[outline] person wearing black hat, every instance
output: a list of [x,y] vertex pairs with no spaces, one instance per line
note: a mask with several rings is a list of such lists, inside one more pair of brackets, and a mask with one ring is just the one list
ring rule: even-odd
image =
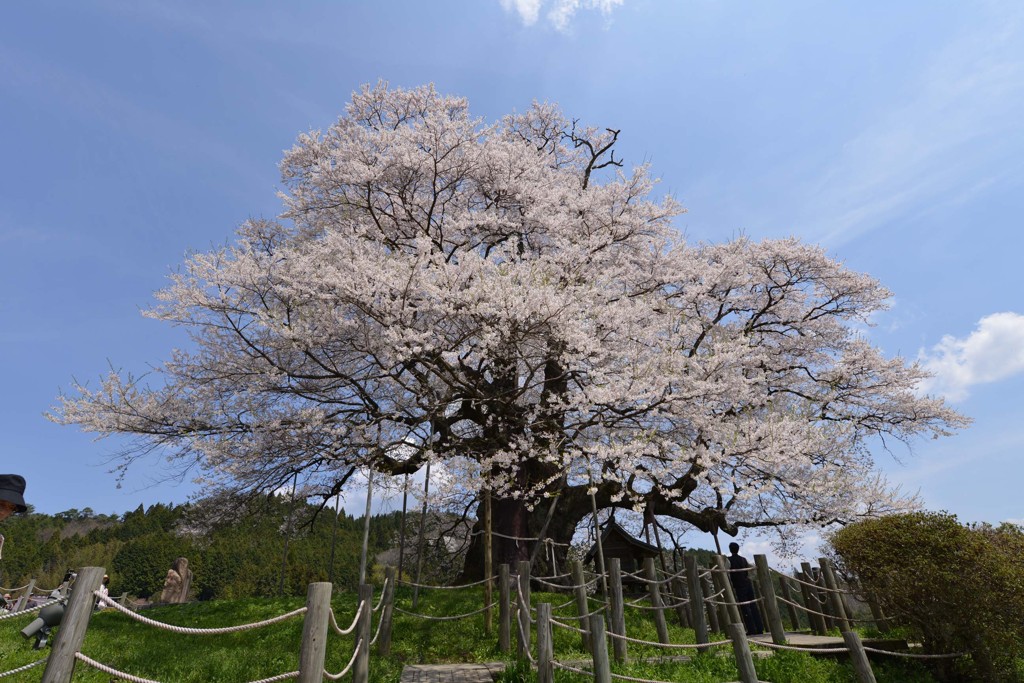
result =
[[[16,512],[25,512],[27,508],[23,496],[26,484],[25,479],[19,475],[11,474],[2,474],[0,478],[0,522]],[[4,536],[0,535],[0,553],[2,553],[3,541]]]
[[0,522],[15,512],[25,512],[27,508],[23,497],[26,485],[25,479],[19,475],[13,474],[4,474],[0,476]]

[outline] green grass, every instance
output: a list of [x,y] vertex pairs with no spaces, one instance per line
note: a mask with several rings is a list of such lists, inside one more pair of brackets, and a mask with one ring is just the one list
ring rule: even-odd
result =
[[[140,624],[111,609],[93,615],[82,651],[93,659],[134,675],[168,683],[246,682],[298,669],[302,617],[259,629],[233,634],[206,636],[176,634]],[[406,663],[430,663],[508,661],[502,683],[517,683],[535,680],[535,675],[511,656],[500,653],[497,646],[497,610],[493,635],[485,634],[483,614],[456,621],[427,621],[395,612],[391,656],[371,655],[370,671],[372,683],[394,683]],[[630,676],[683,683],[721,683],[739,679],[729,647],[721,647],[687,662],[665,661],[666,650],[629,643],[630,662],[612,669]],[[204,602],[148,609],[142,613],[152,619],[181,626],[220,627],[260,621],[304,606],[302,597]],[[773,683],[854,683],[851,666],[841,661],[812,657],[802,653],[783,652],[757,662],[759,679]],[[33,617],[0,620],[0,673],[42,658],[45,652],[35,651],[18,633]],[[480,588],[423,592],[416,612],[441,616],[472,612],[483,604]],[[920,666],[897,661],[874,668],[879,683],[934,683]],[[558,660],[584,662],[583,668],[589,668],[589,660],[577,633],[555,628],[554,649]],[[354,638],[331,633],[328,639],[327,671],[338,672],[349,662]],[[627,631],[631,637],[657,641],[656,629],[648,611],[627,608]],[[339,625],[346,627],[354,617],[355,595],[335,594],[333,604]],[[109,683],[111,677],[81,663],[76,666],[75,683]],[[694,631],[675,625],[673,615],[667,615],[672,643],[694,643]],[[563,594],[535,593],[531,602],[560,605],[569,598]],[[555,619],[576,626],[574,606],[555,611]],[[40,681],[42,667],[4,680]],[[411,593],[399,589],[395,605],[411,611]],[[556,670],[556,680],[565,683],[592,679]],[[694,654],[694,650],[669,651],[669,655]]]

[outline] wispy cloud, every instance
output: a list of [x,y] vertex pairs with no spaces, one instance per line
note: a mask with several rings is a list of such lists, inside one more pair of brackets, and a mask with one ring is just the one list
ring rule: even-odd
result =
[[524,25],[531,26],[537,23],[543,10],[547,10],[545,15],[550,24],[560,31],[567,31],[572,20],[579,10],[598,10],[602,15],[609,17],[614,9],[623,4],[626,0],[500,0],[502,7],[507,11],[516,13]]
[[1024,35],[1024,12],[1014,3],[994,3],[996,11],[939,50],[898,104],[872,118],[869,124],[852,134],[814,183],[805,188],[804,195],[816,198],[807,207],[808,218],[821,227],[816,239],[835,248],[906,214],[960,203],[991,186],[1009,180],[1007,174],[1021,175],[1019,164],[996,162],[1019,151],[1024,144],[1019,122],[1024,115],[1024,55],[1020,49]]
[[918,357],[923,366],[933,373],[933,377],[922,384],[921,388],[924,393],[944,395],[948,400],[959,401],[967,397],[969,388],[976,385],[996,382],[1024,371],[1024,315],[1011,312],[1000,312],[983,317],[972,332],[963,339],[948,335],[930,349],[919,351]]

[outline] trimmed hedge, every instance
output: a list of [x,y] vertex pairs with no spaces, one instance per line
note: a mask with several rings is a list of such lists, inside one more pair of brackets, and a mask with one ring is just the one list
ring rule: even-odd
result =
[[953,514],[922,512],[889,516],[851,524],[832,535],[831,541],[844,570],[857,577],[865,591],[873,593],[885,612],[909,629],[911,637],[920,638],[927,653],[968,652],[971,657],[958,660],[937,660],[936,675],[943,681],[1023,681],[1020,668],[1024,647],[1024,531],[1017,526],[961,525]]

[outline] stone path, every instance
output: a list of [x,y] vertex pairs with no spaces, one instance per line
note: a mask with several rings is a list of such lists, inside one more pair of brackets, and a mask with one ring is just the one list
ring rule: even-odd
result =
[[400,678],[401,683],[492,683],[497,675],[505,669],[505,664],[498,662],[482,664],[478,663],[470,664],[465,663],[428,665],[424,664],[412,665],[405,665]]

